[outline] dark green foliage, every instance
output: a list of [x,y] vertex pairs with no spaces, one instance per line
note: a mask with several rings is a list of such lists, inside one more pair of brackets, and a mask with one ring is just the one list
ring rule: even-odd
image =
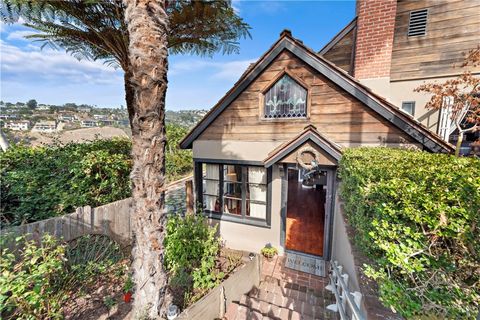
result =
[[345,151],[340,164],[340,176],[342,180],[341,196],[345,202],[345,208],[349,223],[356,231],[356,242],[374,262],[365,268],[365,273],[378,282],[382,301],[396,310],[406,318],[419,316],[436,317],[444,319],[475,319],[480,301],[480,177],[480,160],[471,158],[457,158],[453,156],[384,148],[358,148]]
[[168,220],[166,230],[166,236],[164,241],[165,253],[164,260],[166,268],[171,274],[171,286],[174,292],[179,291],[184,295],[176,298],[180,300],[176,302],[184,305],[200,297],[207,290],[217,285],[224,276],[223,272],[216,271],[216,260],[219,254],[220,246],[220,241],[216,236],[216,228],[209,226],[205,218],[201,215],[188,215],[184,217],[177,215],[171,215]]
[[76,207],[88,205],[93,207],[126,198],[130,196],[130,188],[129,175],[131,168],[131,144],[129,140],[123,139],[97,140],[90,143],[68,144],[63,146],[41,147],[36,148],[14,145],[6,152],[0,154],[1,211],[0,216],[2,225],[17,225],[28,222],[32,222],[75,211]]
[[[9,319],[61,319],[61,303],[64,298],[59,293],[59,289],[64,278],[65,268],[65,246],[61,245],[51,236],[47,234],[43,238],[41,247],[33,241],[29,241],[25,243],[19,259],[7,248],[2,249],[2,257],[0,260],[0,316]],[[23,238],[18,238],[17,243],[23,242]]]
[[192,173],[193,167],[192,150],[183,150],[179,148],[180,141],[185,137],[189,130],[185,127],[172,124],[166,124],[167,142],[165,153],[166,153],[166,173],[168,181],[173,181]]

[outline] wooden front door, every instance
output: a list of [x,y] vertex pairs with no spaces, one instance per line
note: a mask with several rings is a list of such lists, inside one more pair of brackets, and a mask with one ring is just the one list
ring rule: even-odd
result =
[[294,251],[311,255],[324,257],[325,217],[327,190],[327,172],[325,171],[318,181],[319,183],[312,186],[302,186],[302,172],[293,168],[288,168],[287,173],[288,177],[287,203],[286,210],[286,222],[285,245],[286,250]]

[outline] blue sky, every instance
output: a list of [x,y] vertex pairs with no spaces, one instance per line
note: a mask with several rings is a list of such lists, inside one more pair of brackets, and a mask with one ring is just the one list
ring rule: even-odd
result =
[[[231,87],[247,67],[266,51],[278,38],[281,31],[286,28],[291,30],[294,37],[301,39],[308,46],[316,50],[320,49],[354,17],[355,1],[234,1],[233,5],[239,14],[251,27],[252,38],[240,41],[240,53],[226,56],[219,54],[211,58],[203,58],[188,55],[170,56],[169,83],[167,94],[167,109],[175,110],[186,109],[211,108]],[[122,72],[105,65],[101,62],[79,61],[66,53],[46,48],[41,50],[39,44],[22,38],[31,31],[20,25],[1,25],[0,58],[1,62],[0,95],[1,100],[13,102],[24,101],[34,98],[40,103],[61,104],[68,102],[83,103],[107,107],[117,107],[124,105],[123,78]]]

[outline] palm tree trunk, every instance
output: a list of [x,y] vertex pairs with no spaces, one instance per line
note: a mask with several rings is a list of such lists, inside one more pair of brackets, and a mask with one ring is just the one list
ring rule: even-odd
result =
[[134,316],[147,316],[151,318],[158,318],[165,308],[165,296],[167,277],[163,265],[163,245],[166,215],[163,210],[164,202],[165,149],[166,139],[164,122],[165,100],[167,85],[167,60],[168,56],[167,43],[168,20],[164,0],[125,0],[125,19],[129,34],[129,62],[132,74],[130,81],[133,89],[132,150],[134,162],[131,177],[135,209],[132,218],[132,227],[134,234],[132,257],[133,277],[136,285],[133,306]]

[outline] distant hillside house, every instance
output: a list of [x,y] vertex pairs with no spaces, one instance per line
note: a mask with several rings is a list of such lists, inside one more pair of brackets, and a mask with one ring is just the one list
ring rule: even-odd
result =
[[31,125],[30,121],[26,120],[21,120],[23,121],[11,121],[6,124],[5,127],[11,130],[16,131],[26,131],[30,130]]
[[93,120],[82,120],[81,123],[81,127],[89,128],[92,127],[97,127],[97,121]]
[[[364,146],[385,146],[414,148],[431,152],[453,153],[453,146],[409,115],[337,66],[293,37],[286,29],[272,47],[246,70],[234,86],[205,116],[180,143],[181,148],[193,150],[196,201],[201,204],[203,214],[210,218],[211,223],[219,225],[218,231],[228,247],[255,252],[269,244],[279,249],[281,254],[287,254],[287,261],[296,263],[298,256],[323,265],[332,257],[332,240],[338,205],[336,200],[338,163],[345,147]],[[300,265],[307,260],[299,260]]]
[[52,133],[57,131],[57,122],[55,121],[44,121],[40,122],[37,122],[32,129],[33,132]]
[[47,111],[51,109],[51,106],[43,104],[41,104],[35,109],[42,111]]
[[90,107],[77,107],[77,111],[79,112],[83,112],[87,113],[91,112],[92,108]]
[[94,114],[93,117],[96,120],[104,120],[108,119],[108,116],[107,115],[99,114]]
[[74,121],[76,119],[74,115],[62,114],[58,116],[58,119],[59,121],[70,122]]

